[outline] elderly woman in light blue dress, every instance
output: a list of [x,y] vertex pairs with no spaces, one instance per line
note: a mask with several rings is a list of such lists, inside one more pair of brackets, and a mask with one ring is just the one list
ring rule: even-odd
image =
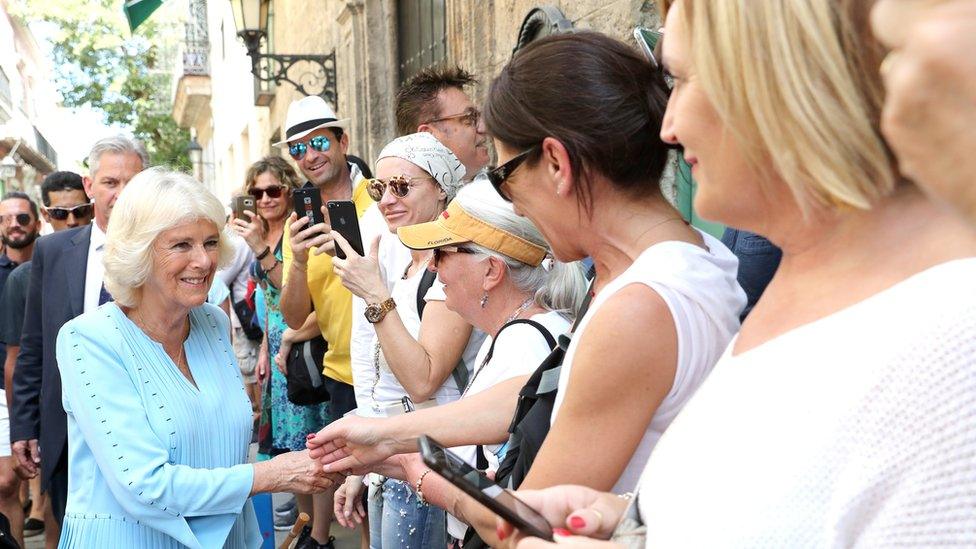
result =
[[288,453],[258,464],[247,464],[252,425],[251,406],[240,377],[229,338],[228,318],[220,309],[205,302],[218,264],[230,254],[223,232],[225,216],[220,201],[189,176],[157,169],[144,171],[131,181],[114,206],[104,256],[106,288],[116,299],[65,324],[58,336],[57,355],[63,382],[63,401],[68,423],[69,494],[60,547],[229,548],[258,547],[263,543],[249,497],[258,492],[310,492],[323,490],[333,483],[303,452]]

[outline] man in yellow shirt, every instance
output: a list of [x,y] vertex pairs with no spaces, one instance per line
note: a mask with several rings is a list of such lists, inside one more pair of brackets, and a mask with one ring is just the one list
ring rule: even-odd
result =
[[[280,299],[280,308],[287,326],[298,332],[295,336],[296,341],[310,338],[320,332],[328,343],[323,369],[330,398],[330,414],[335,420],[356,407],[350,360],[350,342],[352,315],[352,295],[333,272],[331,256],[317,249],[331,242],[327,222],[308,227],[306,218],[299,219],[292,213],[287,227],[282,249],[284,282]],[[330,200],[352,200],[360,217],[373,202],[366,191],[366,180],[357,166],[347,161],[346,154],[349,143],[347,128],[350,119],[337,119],[335,112],[321,97],[311,96],[295,101],[290,105],[286,119],[286,139],[274,145],[287,144],[291,156],[307,179],[306,187],[313,186],[319,190],[323,206]],[[308,548],[331,547],[329,528],[332,517],[332,493],[315,496],[312,534]]]

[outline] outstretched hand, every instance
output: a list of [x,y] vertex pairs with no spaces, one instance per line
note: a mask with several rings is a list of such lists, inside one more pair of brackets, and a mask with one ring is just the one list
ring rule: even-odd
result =
[[365,418],[354,416],[348,416],[332,423],[308,438],[306,444],[309,450],[309,456],[319,462],[326,473],[349,472],[356,474],[365,474],[388,458],[396,453],[393,439],[384,432],[384,418]]

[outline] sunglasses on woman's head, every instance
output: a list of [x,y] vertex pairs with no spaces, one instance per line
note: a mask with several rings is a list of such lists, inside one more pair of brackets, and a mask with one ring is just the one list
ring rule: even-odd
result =
[[443,259],[444,255],[450,253],[478,254],[479,253],[474,250],[467,248],[456,246],[443,246],[433,249],[433,256],[432,263],[436,266],[441,259]]
[[269,198],[276,199],[281,197],[284,192],[285,187],[281,185],[274,185],[263,189],[255,188],[248,189],[248,194],[255,198],[255,200],[261,200],[266,193]]
[[325,152],[329,150],[331,146],[331,141],[325,136],[314,136],[306,142],[300,141],[289,145],[289,153],[293,159],[300,160],[305,156],[309,147],[319,152]]
[[4,224],[12,222],[16,222],[20,226],[24,227],[28,225],[34,221],[31,215],[26,213],[18,213],[20,214],[0,215],[0,224]]
[[367,180],[367,191],[369,195],[375,202],[379,202],[382,198],[387,187],[390,189],[392,194],[399,198],[405,198],[413,185],[413,181],[434,180],[434,178],[429,176],[414,176],[400,175],[382,179],[376,178]]
[[46,207],[45,210],[50,217],[56,220],[62,221],[67,219],[70,215],[74,215],[75,219],[82,218],[88,218],[92,216],[93,210],[93,203],[84,203],[71,208],[53,207]]

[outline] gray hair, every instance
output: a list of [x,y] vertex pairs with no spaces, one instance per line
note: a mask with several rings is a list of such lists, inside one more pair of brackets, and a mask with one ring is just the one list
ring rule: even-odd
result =
[[120,194],[114,206],[106,233],[107,237],[103,256],[105,288],[120,305],[131,307],[137,305],[141,297],[141,289],[148,279],[154,267],[153,244],[160,233],[194,220],[211,221],[217,228],[220,236],[218,266],[225,264],[233,257],[234,249],[225,232],[225,218],[224,207],[216,197],[200,183],[188,175],[162,168],[150,168],[133,177]]
[[[588,287],[581,262],[565,263],[556,261],[549,256],[538,266],[533,266],[469,241],[463,246],[485,255],[495,257],[503,261],[508,268],[508,275],[519,290],[533,294],[536,304],[549,311],[556,311],[572,319],[582,302]],[[492,226],[516,235],[549,250],[549,246],[539,231],[529,219],[516,214],[511,204],[502,199],[487,180],[477,180],[459,189],[454,200],[470,215]]]
[[122,154],[127,153],[136,154],[141,160],[143,170],[149,166],[149,156],[143,144],[139,141],[122,134],[104,138],[97,141],[92,147],[88,156],[88,160],[90,172],[90,176],[94,178],[99,166],[102,155],[106,153]]

